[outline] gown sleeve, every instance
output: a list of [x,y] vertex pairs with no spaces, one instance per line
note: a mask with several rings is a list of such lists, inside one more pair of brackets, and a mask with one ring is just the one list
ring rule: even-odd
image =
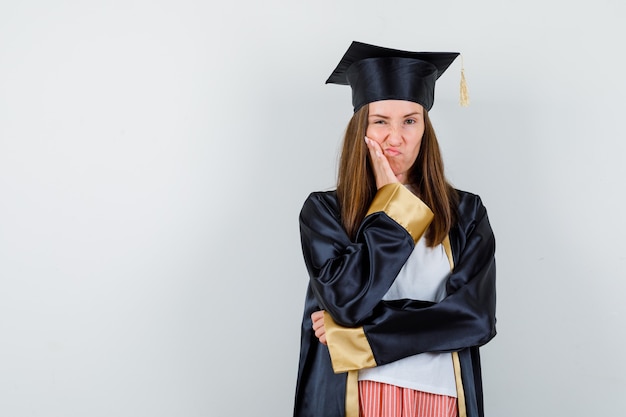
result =
[[372,318],[373,311],[389,288],[412,251],[415,243],[424,232],[433,218],[432,211],[419,199],[400,184],[389,184],[378,191],[372,203],[370,211],[361,225],[353,242],[348,237],[341,222],[336,198],[329,198],[329,193],[312,193],[305,202],[300,215],[300,230],[304,259],[310,278],[311,288],[320,306],[340,326],[355,327]]
[[[439,303],[411,300],[380,301],[360,328],[342,326],[333,321],[332,317],[325,317],[326,334],[334,372],[342,372],[389,363],[405,357],[424,352],[437,352],[458,351],[467,347],[483,345],[495,336],[495,305],[496,301],[495,284],[495,241],[485,208],[477,196],[465,194],[459,206],[459,224],[449,233],[454,257],[454,268],[447,282],[447,297]],[[365,361],[359,359],[365,350],[374,357]]]

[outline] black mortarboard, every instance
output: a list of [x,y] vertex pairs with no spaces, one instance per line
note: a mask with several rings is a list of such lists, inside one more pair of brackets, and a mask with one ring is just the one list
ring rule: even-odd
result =
[[392,99],[412,101],[421,104],[425,109],[431,110],[434,100],[434,94],[435,82],[444,72],[460,53],[454,52],[413,52],[391,49],[353,41],[336,68],[325,83],[350,85],[352,89],[352,101],[355,112],[364,105],[374,101]]

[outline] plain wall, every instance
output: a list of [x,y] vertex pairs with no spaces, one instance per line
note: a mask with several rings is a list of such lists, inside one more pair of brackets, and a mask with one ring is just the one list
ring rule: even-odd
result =
[[618,0],[505,2],[499,1],[227,1],[0,1],[0,415],[10,417],[289,416],[292,412],[299,344],[299,329],[307,277],[300,252],[298,212],[309,191],[334,188],[339,142],[352,111],[349,87],[323,84],[353,39],[404,50],[462,51],[471,100],[469,109],[458,106],[459,59],[439,81],[432,117],[444,154],[448,176],[455,186],[482,195],[497,238],[499,336],[482,349],[487,417],[618,415],[623,408],[617,404],[626,389],[626,363],[619,350],[625,343],[625,218],[623,214],[625,169],[624,100],[626,96],[624,3]]

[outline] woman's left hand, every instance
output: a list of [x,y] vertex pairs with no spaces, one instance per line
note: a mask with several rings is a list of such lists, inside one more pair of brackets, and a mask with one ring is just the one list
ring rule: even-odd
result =
[[327,345],[324,323],[324,310],[315,311],[315,312],[311,314],[312,325],[315,335],[318,339],[323,345]]

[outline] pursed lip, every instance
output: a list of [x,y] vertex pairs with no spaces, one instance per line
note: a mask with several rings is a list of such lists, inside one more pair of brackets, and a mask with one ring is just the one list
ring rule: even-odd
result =
[[395,148],[388,148],[384,150],[384,154],[388,156],[396,156],[400,154],[401,152]]

